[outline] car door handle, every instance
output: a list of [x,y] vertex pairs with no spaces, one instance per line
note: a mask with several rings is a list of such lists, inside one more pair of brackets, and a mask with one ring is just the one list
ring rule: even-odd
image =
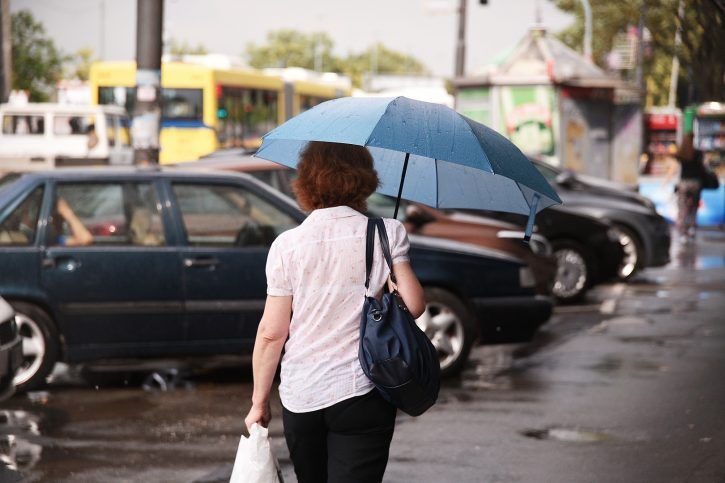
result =
[[183,262],[185,267],[211,267],[215,266],[219,264],[219,259],[212,257],[198,257],[196,258],[185,258]]
[[58,268],[69,272],[73,272],[81,266],[81,262],[71,257],[65,256],[54,256],[46,256],[42,261],[42,267],[50,269],[51,268]]

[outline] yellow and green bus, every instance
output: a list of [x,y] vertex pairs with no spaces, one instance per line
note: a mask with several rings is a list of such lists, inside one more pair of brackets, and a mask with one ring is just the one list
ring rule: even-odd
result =
[[[268,74],[256,70],[218,69],[203,65],[180,62],[163,62],[162,67],[162,118],[160,162],[164,164],[195,160],[218,149],[237,147],[255,149],[260,145],[262,135],[287,119],[324,101],[350,94],[349,88],[316,81],[298,80],[285,82],[281,76]],[[123,106],[132,114],[135,95],[135,62],[123,61],[94,62],[90,74],[91,95],[93,104],[113,104]]]

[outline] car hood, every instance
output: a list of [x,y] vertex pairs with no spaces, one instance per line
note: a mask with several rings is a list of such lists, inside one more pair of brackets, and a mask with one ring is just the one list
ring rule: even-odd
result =
[[638,193],[630,190],[626,185],[611,181],[595,178],[588,176],[576,175],[572,187],[558,186],[557,191],[565,204],[586,204],[596,206],[602,205],[608,207],[614,205],[618,208],[649,213],[655,211],[653,203]]
[[493,259],[502,260],[524,265],[525,262],[518,258],[502,251],[473,244],[444,239],[418,235],[409,235],[411,247],[417,247],[430,248],[438,250]]

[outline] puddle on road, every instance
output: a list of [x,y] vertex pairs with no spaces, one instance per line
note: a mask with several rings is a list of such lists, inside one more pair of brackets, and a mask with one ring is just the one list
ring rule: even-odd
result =
[[645,359],[630,360],[614,355],[607,355],[597,363],[588,368],[599,373],[611,374],[626,370],[630,370],[634,372],[665,372],[669,370],[669,366]]
[[42,451],[42,446],[33,441],[40,437],[38,416],[19,410],[2,410],[0,414],[0,464],[9,470],[23,472],[31,469],[39,462]]
[[564,442],[579,443],[592,443],[610,440],[614,439],[611,435],[601,431],[587,430],[575,428],[569,428],[553,427],[544,429],[531,429],[522,431],[521,434],[526,437],[541,440],[552,440]]

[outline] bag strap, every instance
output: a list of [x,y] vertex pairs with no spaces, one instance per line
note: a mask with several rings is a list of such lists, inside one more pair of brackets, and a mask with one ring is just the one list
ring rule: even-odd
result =
[[366,271],[365,288],[368,290],[374,257],[375,235],[376,227],[377,229],[384,258],[388,266],[390,272],[390,276],[393,283],[397,283],[392,267],[392,255],[391,257],[389,242],[383,219],[379,218],[368,218],[366,238]]

